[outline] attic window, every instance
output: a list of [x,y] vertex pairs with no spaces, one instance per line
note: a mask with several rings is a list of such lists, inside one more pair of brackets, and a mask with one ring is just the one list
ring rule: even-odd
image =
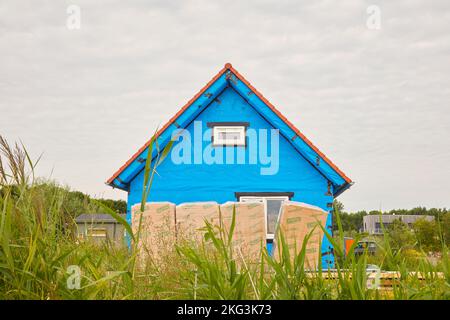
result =
[[246,146],[246,128],[248,125],[248,123],[231,122],[216,122],[214,123],[208,123],[208,127],[212,127],[212,138],[213,146]]

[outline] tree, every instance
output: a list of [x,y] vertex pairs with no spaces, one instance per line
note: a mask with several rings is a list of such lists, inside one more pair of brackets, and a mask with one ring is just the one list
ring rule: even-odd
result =
[[441,225],[443,236],[445,243],[448,246],[450,246],[450,212],[448,212],[442,216],[442,220]]
[[439,246],[438,232],[437,225],[434,221],[429,221],[423,218],[422,218],[413,223],[413,227],[414,233],[417,241],[420,247],[426,252],[438,250]]
[[127,205],[126,201],[122,200],[102,199],[98,199],[99,202],[112,209],[118,213],[126,213],[127,211]]
[[387,234],[390,239],[390,245],[393,250],[399,250],[405,248],[409,248],[413,246],[415,242],[415,239],[413,234],[409,228],[405,223],[400,220],[396,219],[389,225],[386,229]]
[[343,203],[338,200],[335,199],[333,203],[334,212],[335,211],[336,211],[340,213],[343,212],[344,208],[344,207]]
[[333,231],[338,231],[336,215],[338,213],[340,218],[343,230],[346,235],[352,235],[359,232],[362,226],[363,218],[368,213],[365,211],[359,211],[354,213],[350,213],[344,212],[344,205],[337,200],[334,201],[333,220]]

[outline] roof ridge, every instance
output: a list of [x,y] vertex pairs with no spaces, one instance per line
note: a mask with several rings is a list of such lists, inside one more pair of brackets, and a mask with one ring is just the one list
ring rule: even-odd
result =
[[[174,116],[172,116],[164,126],[156,132],[155,137],[159,137],[183,112],[191,106],[193,102],[199,98],[210,86],[226,72],[229,70],[240,80],[246,85],[283,121],[311,148],[350,185],[353,181],[348,177],[323,153],[290,121],[266,98],[242,75],[233,67],[231,63],[227,62],[221,70],[204,86],[200,89],[198,93],[191,98]],[[114,186],[113,182],[120,174],[127,167],[147,148],[152,140],[151,137],[137,152],[108,179],[106,183]]]

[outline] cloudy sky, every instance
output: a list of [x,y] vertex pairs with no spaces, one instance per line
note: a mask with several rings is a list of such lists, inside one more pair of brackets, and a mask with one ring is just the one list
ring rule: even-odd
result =
[[[349,176],[357,183],[340,197],[348,210],[410,208],[415,206],[450,207],[450,4],[449,0],[347,1],[170,1],[81,1],[1,0],[0,5],[0,133],[12,141],[21,139],[35,157],[44,152],[38,171],[40,175],[51,177],[78,190],[100,197],[125,198],[124,192],[107,187],[103,182],[140,147],[147,141],[156,127],[163,124],[229,61],[238,70]],[[66,13],[70,4],[80,8],[80,29],[73,29],[73,15]],[[379,17],[369,5],[376,5],[380,13]]]

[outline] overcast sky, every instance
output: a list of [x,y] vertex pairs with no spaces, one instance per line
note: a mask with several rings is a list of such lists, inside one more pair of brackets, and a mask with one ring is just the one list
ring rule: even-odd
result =
[[[1,0],[0,5],[0,133],[12,141],[20,138],[35,157],[44,152],[38,172],[91,195],[125,199],[126,193],[106,186],[104,182],[140,147],[148,140],[156,127],[163,124],[229,61],[240,72],[356,183],[339,198],[348,210],[410,208],[415,206],[450,207],[450,1],[375,1],[180,1],[91,1]],[[80,29],[69,29],[67,7],[72,4],[80,7],[81,17]],[[381,12],[379,30],[373,12],[366,8],[376,4]]]

